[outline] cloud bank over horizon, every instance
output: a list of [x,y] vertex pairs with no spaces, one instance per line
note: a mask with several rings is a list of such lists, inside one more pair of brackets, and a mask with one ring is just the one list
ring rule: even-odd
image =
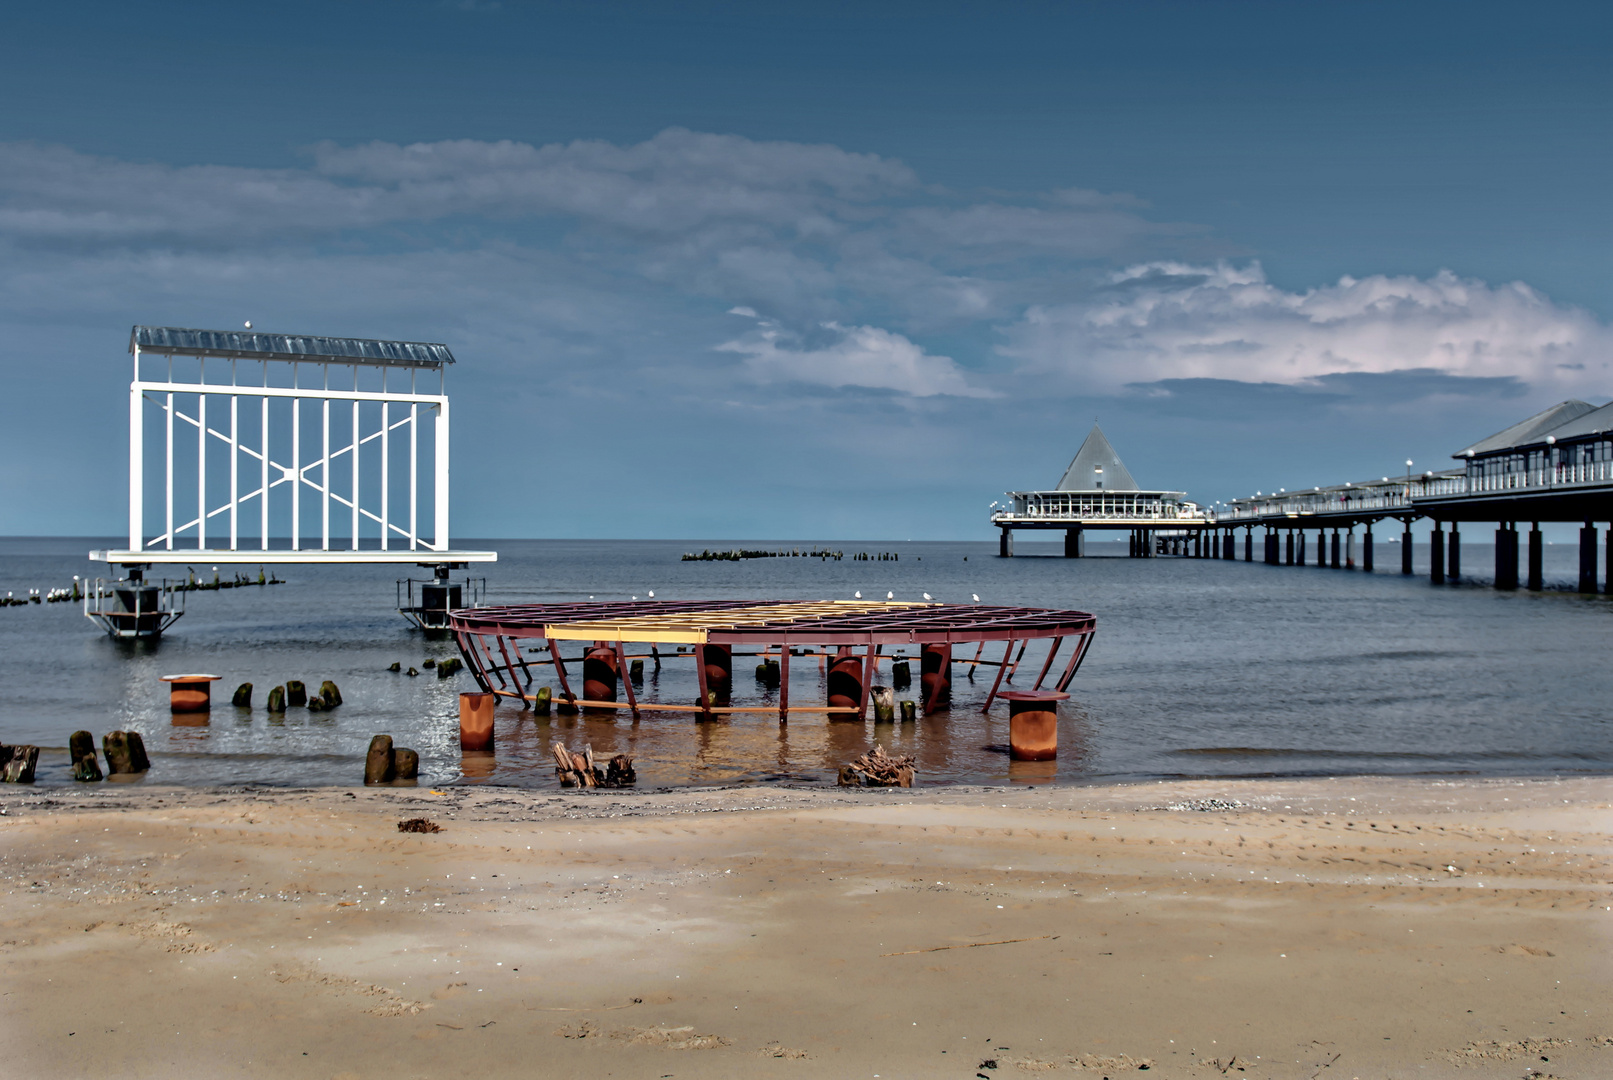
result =
[[[961,456],[959,417],[972,416],[983,433],[1014,428],[1017,410],[1099,411],[1191,408],[1210,420],[1228,411],[1226,385],[1278,389],[1317,414],[1365,403],[1506,399],[1505,409],[1613,392],[1613,330],[1591,312],[1555,301],[1523,282],[1484,282],[1444,270],[1423,278],[1370,272],[1292,289],[1270,281],[1259,258],[1201,224],[1158,220],[1136,195],[1068,187],[1022,192],[955,190],[927,181],[901,160],[830,146],[670,129],[636,143],[479,141],[316,143],[299,169],[128,161],[37,143],[0,143],[0,323],[32,356],[105,338],[139,322],[231,327],[246,317],[271,330],[448,340],[468,363],[454,378],[490,418],[537,402],[582,411],[605,404],[641,425],[667,406],[700,420],[703,453],[719,445],[716,437],[793,439],[808,452],[841,453],[850,441],[884,449],[860,418],[894,403],[902,415],[902,447]],[[68,364],[54,384],[48,371],[27,376],[54,393],[99,376]]]

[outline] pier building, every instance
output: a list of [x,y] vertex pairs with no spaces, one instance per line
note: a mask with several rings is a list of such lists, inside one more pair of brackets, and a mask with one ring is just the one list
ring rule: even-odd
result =
[[1186,492],[1140,488],[1099,426],[1095,424],[1053,490],[1006,492],[1004,504],[994,503],[991,521],[1000,530],[999,555],[1012,557],[1014,530],[1063,530],[1065,557],[1083,556],[1086,531],[1091,530],[1129,531],[1131,556],[1144,558],[1162,549],[1175,555],[1204,547],[1206,530],[1214,526],[1214,516],[1186,498]]

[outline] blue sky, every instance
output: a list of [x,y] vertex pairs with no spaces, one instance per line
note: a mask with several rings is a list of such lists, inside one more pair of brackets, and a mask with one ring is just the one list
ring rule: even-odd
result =
[[1201,501],[1422,467],[1554,400],[1613,397],[1613,91],[1606,6],[1561,4],[529,4],[501,3],[36,5],[7,15],[0,46],[0,356],[11,392],[1,436],[0,503],[5,534],[116,533],[123,518],[127,327],[140,323],[443,340],[455,349],[455,532],[461,536],[953,538],[989,536],[984,507],[1004,490],[1053,484],[1096,417],[1143,485],[1184,488]]

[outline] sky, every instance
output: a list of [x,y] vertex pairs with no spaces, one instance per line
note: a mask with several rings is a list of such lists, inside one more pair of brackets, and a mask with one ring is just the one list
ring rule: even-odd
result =
[[1142,486],[1183,490],[1199,502],[1449,465],[1452,452],[1558,400],[1613,398],[1613,14],[1606,5],[1446,3],[790,4],[434,2],[133,5],[67,2],[8,10],[0,53],[0,355],[9,391],[0,433],[0,534],[115,535],[126,521],[128,333],[134,323],[423,340],[452,347],[455,536],[790,539],[987,539],[993,498],[1054,484],[1096,419]]

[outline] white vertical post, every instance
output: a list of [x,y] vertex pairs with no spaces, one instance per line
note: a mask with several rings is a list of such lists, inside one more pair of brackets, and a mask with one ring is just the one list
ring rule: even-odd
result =
[[[360,517],[360,486],[359,463],[360,441],[360,402],[355,399],[352,403],[351,485],[351,548],[355,551],[359,549]],[[355,389],[357,381],[357,368],[355,364]]]
[[269,433],[269,399],[266,395],[261,400],[260,441],[261,460],[260,507],[260,548],[266,552],[269,548]]
[[129,448],[130,458],[129,497],[129,548],[133,551],[143,550],[144,472],[143,443],[143,392],[139,389],[140,375],[140,352],[137,344],[134,351],[134,377],[131,383]]
[[329,551],[330,546],[330,492],[331,488],[330,463],[330,399],[322,400],[322,445],[321,474],[322,539],[321,550]]
[[292,411],[292,478],[291,537],[292,550],[300,550],[300,507],[302,498],[303,478],[300,460],[300,433],[301,399],[294,397],[290,399]]
[[[165,528],[167,539],[166,547],[169,551],[174,549],[174,427],[175,413],[174,394],[169,391],[166,395],[165,438]],[[170,356],[169,365],[169,381],[172,382],[172,362]]]
[[[390,527],[389,508],[389,403],[383,401],[381,405],[381,499],[380,506],[381,528],[381,541],[380,546],[383,551],[388,550],[388,535]],[[385,389],[385,373],[383,369],[383,393]]]
[[198,399],[198,549],[206,549],[207,504],[206,491],[206,461],[207,447],[206,392],[200,392]]
[[434,454],[435,476],[433,498],[435,517],[435,548],[441,552],[449,549],[449,412],[447,398],[443,397],[437,405],[438,414],[435,420],[435,439]]
[[410,407],[409,438],[410,445],[409,458],[409,531],[410,550],[416,550],[418,546],[418,533],[417,520],[418,498],[418,405],[412,403]]
[[238,414],[239,395],[232,394],[230,398],[230,509],[229,513],[230,533],[230,550],[238,550],[238,467],[239,459]]

